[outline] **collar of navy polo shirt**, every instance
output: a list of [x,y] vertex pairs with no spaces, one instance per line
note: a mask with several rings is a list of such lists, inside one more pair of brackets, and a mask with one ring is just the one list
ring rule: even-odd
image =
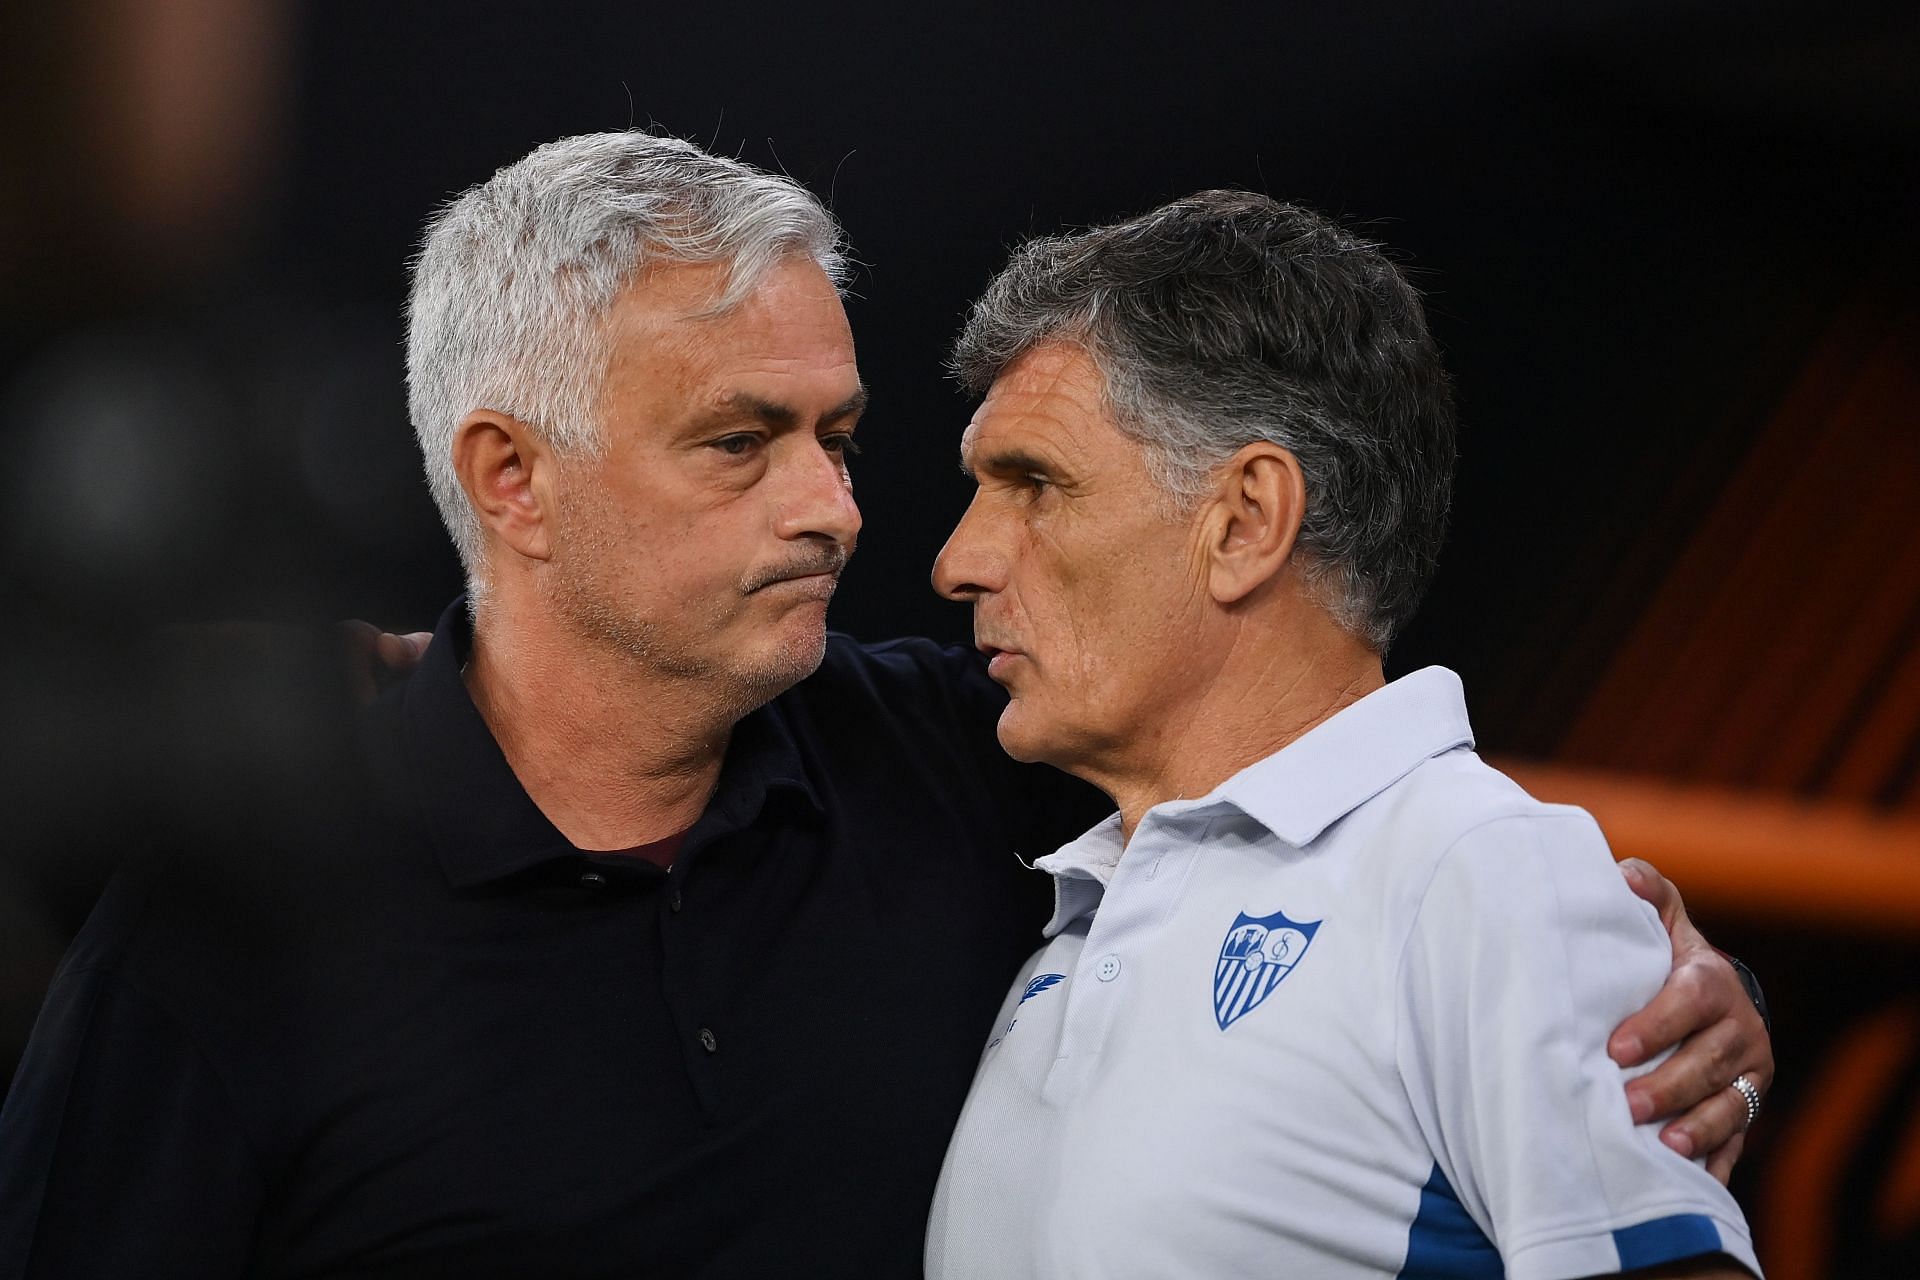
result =
[[[465,596],[444,610],[426,653],[405,686],[401,711],[408,754],[420,787],[426,818],[443,872],[456,888],[471,888],[558,858],[594,856],[569,843],[525,791],[464,685],[462,671],[471,653],[472,629]],[[743,828],[755,821],[773,790],[792,791],[819,813],[824,810],[787,720],[771,703],[750,713],[734,726],[715,793],[681,847],[688,852],[710,835]]]
[[[1334,823],[1389,788],[1428,759],[1474,743],[1459,676],[1444,667],[1430,666],[1399,678],[1345,708],[1283,748],[1240,771],[1204,797],[1162,803],[1151,808],[1142,824],[1185,825],[1229,805],[1252,818],[1288,845],[1304,849]],[[1119,814],[1115,814],[1054,854],[1036,860],[1034,866],[1056,877],[1056,911],[1043,932],[1052,938],[1074,920],[1095,911],[1123,854],[1119,841]]]

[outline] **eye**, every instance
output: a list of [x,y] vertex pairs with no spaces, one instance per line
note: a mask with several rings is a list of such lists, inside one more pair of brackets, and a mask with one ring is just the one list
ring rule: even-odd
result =
[[844,458],[858,455],[861,451],[851,432],[839,432],[826,435],[820,438],[821,447],[830,454]]
[[760,437],[751,433],[735,433],[720,438],[711,442],[711,447],[731,456],[743,456],[755,450],[760,445]]

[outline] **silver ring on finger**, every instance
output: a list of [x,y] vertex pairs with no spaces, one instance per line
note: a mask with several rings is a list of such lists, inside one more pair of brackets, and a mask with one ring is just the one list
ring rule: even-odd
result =
[[1745,1122],[1742,1126],[1742,1133],[1750,1128],[1758,1115],[1760,1107],[1760,1091],[1744,1072],[1735,1078],[1728,1087],[1737,1092],[1744,1102],[1746,1110]]

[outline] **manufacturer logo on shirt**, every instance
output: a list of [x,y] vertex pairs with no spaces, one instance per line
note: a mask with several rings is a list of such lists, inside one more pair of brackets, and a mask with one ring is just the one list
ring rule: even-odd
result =
[[1019,1002],[1022,1004],[1062,981],[1065,975],[1058,973],[1040,974],[1029,981]]
[[[1058,973],[1040,974],[1031,979],[1026,986],[1016,1008],[1053,987],[1064,980],[1065,975]],[[1018,1023],[1017,1014],[986,1046],[990,1050],[1001,1043]]]
[[1322,922],[1295,922],[1279,911],[1257,919],[1240,912],[1223,939],[1214,978],[1213,999],[1216,1020],[1222,1031],[1260,1005],[1301,960]]

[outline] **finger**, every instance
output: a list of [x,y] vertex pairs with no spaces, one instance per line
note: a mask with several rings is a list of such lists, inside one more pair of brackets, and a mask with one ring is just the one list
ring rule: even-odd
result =
[[1761,1056],[1744,1068],[1740,1074],[1745,1074],[1758,1091],[1763,1103],[1769,1092],[1774,1075],[1774,1062],[1772,1056],[1770,1043],[1762,1043],[1761,1048]]
[[1654,905],[1668,934],[1673,955],[1677,958],[1698,951],[1713,951],[1711,945],[1690,918],[1677,885],[1666,878],[1651,864],[1638,858],[1627,860],[1631,865],[1622,864],[1623,873],[1629,886],[1636,894]]
[[1718,1092],[1662,1128],[1661,1141],[1677,1152],[1688,1157],[1714,1152],[1745,1132],[1747,1112],[1744,1098],[1730,1087]]
[[417,665],[431,638],[430,633],[412,633],[406,634],[380,633],[375,642],[374,655],[381,667],[389,674],[403,674],[409,672]]
[[[1660,1118],[1676,1118],[1701,1104],[1714,1101],[1745,1064],[1749,1042],[1736,1023],[1722,1022],[1692,1036],[1670,1057],[1655,1069],[1627,1083],[1626,1089],[1630,1110],[1637,1123]],[[1703,1151],[1717,1147],[1726,1135],[1695,1149]]]
[[[1685,1037],[1721,1021],[1740,1007],[1752,1009],[1729,963],[1710,950],[1688,954],[1675,967],[1654,999],[1643,1009],[1627,1017],[1609,1037],[1608,1052],[1621,1066],[1634,1066],[1681,1042]],[[1757,1015],[1753,1016],[1753,1030],[1759,1027]]]
[[1631,890],[1639,897],[1653,905],[1659,913],[1663,924],[1671,935],[1673,930],[1675,915],[1684,915],[1684,906],[1676,887],[1650,863],[1638,858],[1628,858],[1620,861],[1618,865]]
[[1741,1155],[1744,1145],[1745,1135],[1741,1133],[1735,1135],[1719,1148],[1708,1155],[1706,1167],[1709,1173],[1725,1186],[1729,1184],[1733,1169]]

